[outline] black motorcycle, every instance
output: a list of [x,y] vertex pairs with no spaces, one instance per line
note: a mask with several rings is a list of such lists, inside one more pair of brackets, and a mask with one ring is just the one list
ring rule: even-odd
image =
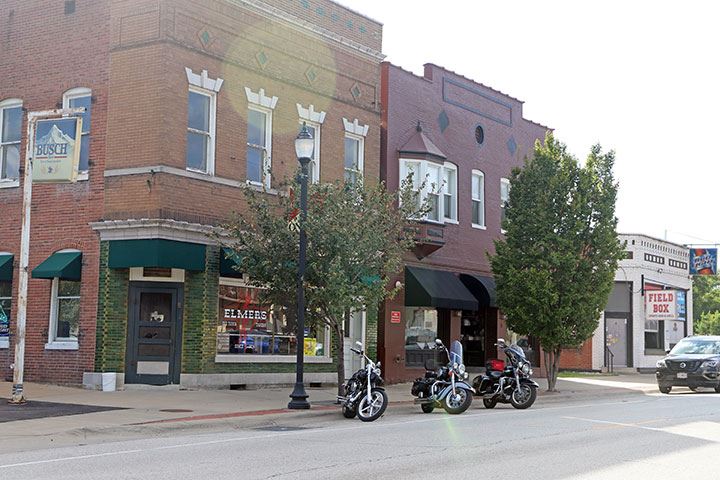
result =
[[507,346],[503,339],[498,339],[496,346],[501,347],[507,358],[507,363],[497,360],[491,360],[486,363],[486,373],[473,379],[473,385],[476,395],[483,397],[483,403],[486,408],[492,409],[499,403],[510,403],[515,409],[527,409],[535,402],[539,385],[529,377],[533,374],[531,364],[526,358],[522,349],[516,345]]
[[473,389],[464,381],[468,378],[463,361],[463,352],[462,345],[457,341],[453,341],[450,352],[445,348],[441,340],[436,339],[436,349],[447,352],[448,364],[438,370],[434,369],[434,360],[427,361],[425,377],[416,379],[411,390],[412,395],[417,397],[414,404],[420,404],[423,413],[430,413],[437,407],[442,406],[448,414],[459,414],[467,410],[471,406],[473,395]]
[[388,406],[388,398],[385,390],[381,387],[384,383],[381,375],[380,362],[375,363],[364,353],[362,342],[355,342],[359,349],[351,348],[351,352],[363,356],[366,365],[357,371],[343,385],[345,396],[337,396],[338,402],[342,404],[342,412],[344,417],[351,418],[357,417],[364,422],[371,422],[382,416]]

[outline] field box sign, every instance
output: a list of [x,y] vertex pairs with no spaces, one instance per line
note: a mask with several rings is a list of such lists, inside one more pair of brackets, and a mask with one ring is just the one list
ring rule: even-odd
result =
[[52,183],[75,182],[78,174],[82,133],[82,117],[65,117],[53,119],[38,120],[35,126],[35,130],[33,154],[33,183]]
[[677,291],[673,290],[646,290],[645,297],[645,320],[677,320]]

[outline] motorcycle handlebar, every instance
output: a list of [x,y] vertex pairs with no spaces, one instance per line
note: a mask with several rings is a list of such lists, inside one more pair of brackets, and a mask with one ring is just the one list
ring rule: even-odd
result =
[[354,348],[351,348],[350,350],[355,353],[358,354],[362,354],[362,352]]

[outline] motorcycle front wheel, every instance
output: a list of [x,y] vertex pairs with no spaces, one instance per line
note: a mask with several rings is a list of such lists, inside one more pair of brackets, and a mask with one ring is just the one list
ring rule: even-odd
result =
[[472,402],[472,395],[466,390],[457,388],[455,396],[450,392],[443,401],[443,407],[448,414],[458,414],[462,413],[468,409]]
[[369,401],[367,395],[365,395],[361,398],[357,408],[357,415],[360,420],[366,422],[371,422],[382,416],[388,404],[388,398],[386,393],[382,390],[372,390]]
[[484,397],[483,402],[483,404],[486,409],[494,409],[497,404],[497,400],[495,399],[485,399]]
[[432,413],[435,407],[433,404],[427,403],[429,404],[421,404],[421,409],[423,413]]
[[514,408],[519,409],[526,409],[533,405],[537,396],[537,388],[531,385],[525,384],[521,384],[518,388],[514,390],[511,396],[511,403]]

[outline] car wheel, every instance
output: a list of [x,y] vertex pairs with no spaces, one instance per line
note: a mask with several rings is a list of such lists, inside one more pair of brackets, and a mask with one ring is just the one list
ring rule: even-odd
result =
[[668,394],[671,392],[672,388],[672,386],[659,386],[659,391],[664,394]]

